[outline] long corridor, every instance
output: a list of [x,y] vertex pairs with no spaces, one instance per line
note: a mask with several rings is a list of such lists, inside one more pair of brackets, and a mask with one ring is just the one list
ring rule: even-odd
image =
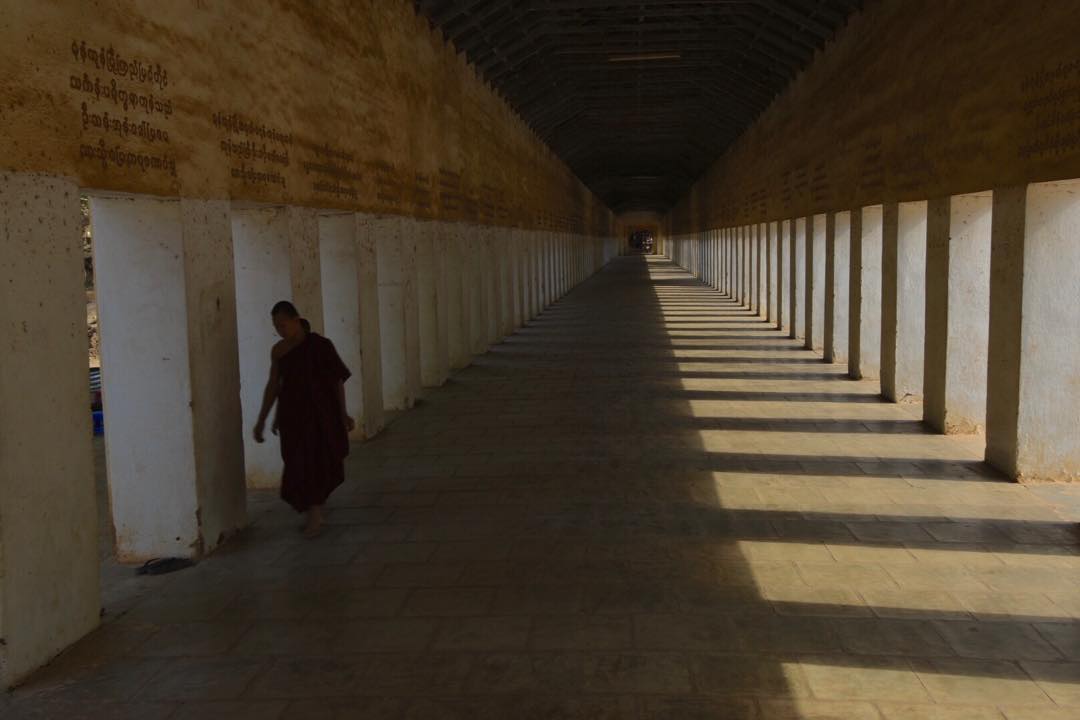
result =
[[245,535],[194,568],[164,577],[132,607],[108,608],[105,624],[0,703],[2,717],[128,718],[603,719],[781,718],[1054,720],[1080,717],[1080,563],[1074,529],[1080,513],[1077,488],[1010,484],[983,468],[981,439],[927,434],[917,406],[881,403],[876,382],[846,380],[844,367],[829,364],[663,258],[620,257],[392,423],[378,439],[353,449],[347,482],[330,501],[330,530],[313,542],[300,538],[299,521],[283,504],[264,502]]

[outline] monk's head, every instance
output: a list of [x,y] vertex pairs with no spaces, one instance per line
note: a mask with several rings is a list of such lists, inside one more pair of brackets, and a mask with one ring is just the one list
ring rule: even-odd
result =
[[271,315],[274,326],[279,336],[286,340],[294,340],[302,336],[305,332],[305,322],[301,317],[295,306],[290,301],[280,301],[274,305]]

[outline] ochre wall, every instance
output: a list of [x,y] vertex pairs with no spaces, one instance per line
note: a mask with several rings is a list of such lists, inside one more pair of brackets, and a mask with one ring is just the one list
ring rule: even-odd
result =
[[672,211],[674,233],[869,205],[885,201],[919,200],[1017,184],[1080,177],[1080,10],[1071,0],[868,0],[864,9],[722,157],[706,173]]
[[612,214],[476,75],[472,68],[403,0],[57,0],[32,2],[7,1],[0,12],[0,58],[9,75],[0,112],[1,168],[73,177],[83,188],[276,203],[609,234]]

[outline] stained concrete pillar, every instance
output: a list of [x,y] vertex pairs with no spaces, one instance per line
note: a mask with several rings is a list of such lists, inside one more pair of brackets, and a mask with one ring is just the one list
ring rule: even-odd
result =
[[501,278],[500,287],[501,323],[500,334],[505,337],[513,334],[516,329],[515,296],[515,284],[511,237],[511,230],[507,228],[500,228],[496,239],[497,243],[496,247],[498,263],[498,271]]
[[431,222],[418,222],[415,227],[416,237],[416,270],[419,326],[419,344],[421,381],[424,387],[437,387],[445,381],[449,368],[445,324],[440,324],[440,307],[445,311],[446,283],[444,256],[440,249],[439,224]]
[[[258,417],[271,363],[271,348],[280,340],[273,327],[270,313],[274,303],[283,300],[293,300],[289,233],[291,224],[287,208],[235,208],[231,218],[234,255],[240,384],[243,419],[244,461],[248,487],[265,489],[279,487],[282,469],[279,440],[269,432],[263,445],[253,441],[252,430]],[[295,303],[301,314],[307,317],[307,309],[301,304]]]
[[711,286],[713,277],[712,272],[711,234],[711,231],[706,230],[702,232],[702,241],[704,268],[704,274],[703,281],[706,285]]
[[714,260],[713,270],[714,274],[714,281],[713,286],[719,293],[722,283],[722,249],[721,230],[718,228],[713,230],[712,237],[712,241]]
[[791,282],[790,286],[791,304],[791,325],[789,336],[793,339],[805,337],[806,277],[806,259],[807,227],[806,218],[797,218],[792,222],[791,249]]
[[823,358],[825,362],[846,364],[848,359],[850,250],[852,212],[830,212],[827,218],[825,252],[825,274]]
[[946,433],[968,433],[977,431],[985,423],[989,305],[990,238],[993,200],[990,192],[930,200],[928,205],[927,224],[924,381],[924,420],[931,429]]
[[517,261],[519,304],[519,327],[525,326],[531,318],[530,307],[530,295],[528,271],[528,247],[529,231],[523,229],[515,232],[515,242],[517,246]]
[[288,221],[288,233],[290,268],[290,279],[293,302],[310,324],[313,331],[321,334],[324,330],[321,283],[320,252],[318,244],[318,212],[311,208],[288,206],[285,210]]
[[0,323],[6,343],[0,357],[0,635],[0,689],[13,686],[98,625],[100,612],[98,520],[87,387],[86,301],[82,259],[78,187],[65,180],[34,175],[0,173],[0,225],[3,229],[4,251],[0,258],[0,305],[4,310]]
[[765,318],[768,323],[775,323],[776,319],[777,297],[777,282],[776,273],[778,268],[777,259],[777,248],[776,225],[775,221],[764,224],[766,248],[766,267],[765,271],[766,283],[766,307]]
[[540,248],[542,231],[532,231],[529,236],[529,271],[530,297],[530,318],[535,318],[541,313],[543,308],[541,282]]
[[743,254],[742,272],[743,274],[743,286],[742,299],[744,306],[748,309],[753,309],[753,242],[751,226],[747,225],[742,227],[743,234],[742,238]]
[[716,253],[716,289],[722,294],[724,293],[725,283],[725,234],[723,228],[719,228],[715,231]]
[[[849,266],[849,347],[848,356],[849,376],[854,379],[880,377],[881,319],[881,268],[883,221],[883,206],[875,204],[852,212]],[[858,233],[855,221],[855,214],[859,214]]]
[[748,225],[746,228],[746,243],[747,263],[746,267],[747,279],[747,296],[746,300],[747,306],[752,312],[756,312],[757,292],[757,274],[756,270],[757,262],[757,248],[756,225]]
[[346,406],[357,422],[351,437],[358,440],[363,439],[364,431],[361,419],[364,414],[363,380],[364,370],[362,361],[358,251],[355,216],[351,212],[318,216],[318,224],[324,333],[334,344],[342,360],[354,375],[345,385]]
[[735,300],[740,307],[744,301],[744,283],[745,277],[744,268],[744,246],[743,229],[741,226],[734,228],[734,245],[733,272],[735,284]]
[[737,269],[738,255],[737,229],[733,227],[727,230],[728,259],[727,268],[728,295],[733,301],[737,301],[738,295],[738,273]]
[[739,305],[743,303],[744,273],[743,269],[744,251],[743,230],[740,226],[732,229],[733,236],[732,240],[733,248],[732,268],[734,297]]
[[788,326],[789,309],[788,296],[790,289],[790,267],[791,253],[789,248],[790,242],[790,231],[789,227],[790,221],[785,220],[776,223],[777,239],[777,313],[776,328],[780,331],[786,330]]
[[824,322],[826,243],[827,215],[817,214],[807,219],[808,227],[807,244],[806,333],[806,348],[816,350],[822,350],[824,343]]
[[[105,401],[107,467],[118,558],[135,561],[161,557],[198,557],[212,550],[246,523],[246,508],[233,258],[229,203],[137,197],[94,197],[91,202]],[[270,344],[263,347],[263,384],[269,368]],[[264,322],[270,324],[269,306],[265,306]]]
[[375,217],[370,225],[376,249],[379,304],[379,323],[381,334],[380,342],[383,386],[382,393],[385,409],[399,410],[407,408],[406,331],[403,284],[402,219],[397,217]]
[[727,230],[721,228],[716,231],[717,239],[717,254],[718,266],[716,278],[716,289],[719,289],[721,295],[726,295],[728,287],[728,239]]
[[696,235],[696,243],[698,250],[699,268],[700,266],[699,278],[702,283],[708,285],[708,261],[706,235],[706,231],[699,231]]
[[550,231],[541,231],[537,236],[536,244],[537,256],[538,306],[541,313],[550,303],[550,290],[548,282],[548,265],[547,246],[550,235]]
[[490,330],[489,317],[490,288],[489,265],[486,249],[486,236],[485,229],[477,224],[468,227],[469,241],[469,256],[470,272],[472,280],[470,298],[472,336],[471,337],[471,350],[473,355],[483,354],[487,350]]
[[527,297],[527,290],[525,282],[525,231],[514,228],[510,233],[511,256],[513,265],[511,269],[514,275],[514,323],[515,329],[524,326],[528,319],[525,311],[528,306]]
[[413,230],[416,220],[393,216],[376,218],[371,225],[377,251],[383,394],[384,406],[390,409],[407,409],[413,406],[421,391],[419,340],[419,312],[416,282],[416,238]]
[[554,275],[554,285],[555,289],[554,296],[556,300],[560,299],[565,293],[562,262],[564,245],[566,233],[557,233],[554,239],[553,253]]
[[725,280],[724,275],[725,267],[724,263],[725,259],[724,250],[724,230],[719,228],[715,232],[714,238],[716,257],[716,282],[715,286],[718,292],[723,292]]
[[994,190],[989,320],[988,394],[986,410],[986,461],[1020,481],[1080,481],[1080,322],[1080,242],[1076,242],[1080,219],[1080,181],[1073,180]]
[[925,300],[926,202],[885,204],[883,227],[881,356],[881,394],[888,400],[895,402],[916,400],[921,397],[922,383],[925,311]]
[[385,426],[385,406],[383,396],[382,361],[378,271],[378,258],[374,228],[375,218],[364,215],[354,215],[355,229],[359,303],[361,370],[361,379],[363,403],[360,421],[364,437],[371,438],[378,434]]
[[562,262],[564,281],[564,294],[570,290],[573,286],[573,252],[578,236],[575,234],[568,233],[564,236],[563,243],[563,257]]
[[700,279],[702,283],[707,285],[709,280],[709,262],[706,235],[708,234],[704,230],[697,233],[697,244],[699,248],[700,264],[701,268],[700,275]]
[[548,234],[545,240],[545,277],[547,289],[547,303],[549,306],[554,303],[558,296],[555,278],[556,272],[556,261],[555,248],[557,233],[552,232]]
[[452,369],[460,369],[465,367],[471,362],[470,341],[469,305],[468,286],[469,278],[467,273],[468,263],[464,229],[460,223],[453,223],[446,228],[446,238],[448,265],[447,280],[447,305],[449,346]]
[[505,320],[507,316],[504,300],[504,289],[505,277],[502,262],[501,228],[493,227],[489,229],[488,238],[490,246],[490,267],[489,271],[492,277],[492,332],[493,344],[500,342],[505,335]]
[[402,286],[404,299],[406,351],[406,376],[408,396],[406,400],[406,406],[412,408],[423,392],[420,346],[420,330],[419,297],[417,265],[418,240],[416,228],[422,221],[411,219],[403,219],[402,252]]
[[765,224],[760,223],[753,224],[755,264],[754,275],[755,286],[754,309],[757,316],[762,317],[767,316],[766,257],[767,252]]
[[728,297],[734,301],[737,297],[737,283],[736,260],[737,256],[736,237],[736,229],[730,227],[725,231],[726,253],[726,268],[725,272],[726,292]]

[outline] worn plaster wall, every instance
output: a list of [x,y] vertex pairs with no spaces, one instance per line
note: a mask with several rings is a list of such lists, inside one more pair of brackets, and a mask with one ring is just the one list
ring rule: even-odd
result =
[[870,205],[891,201],[914,201],[1030,182],[1080,177],[1080,49],[1075,40],[1080,32],[1080,16],[1074,3],[1046,0],[1039,2],[939,0],[870,0],[816,59],[694,186],[672,211],[674,233]]
[[83,187],[173,196],[217,198],[296,205],[610,234],[611,214],[463,60],[404,0],[178,0],[166,3],[143,0],[52,0],[6,4],[0,18],[0,59],[7,70],[6,99],[0,107],[0,139],[5,145],[0,167],[72,177]]

